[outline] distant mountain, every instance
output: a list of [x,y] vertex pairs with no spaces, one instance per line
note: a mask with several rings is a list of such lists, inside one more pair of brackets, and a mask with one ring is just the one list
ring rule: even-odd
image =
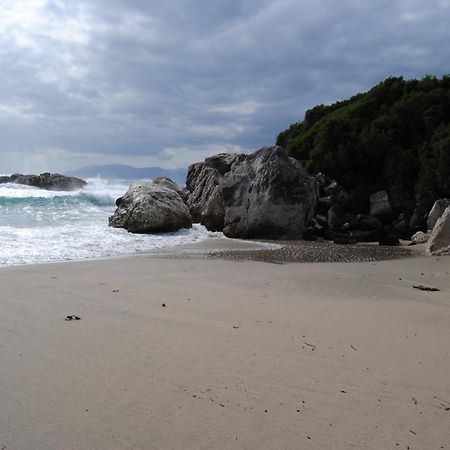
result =
[[150,179],[154,179],[160,176],[170,177],[171,179],[181,185],[185,185],[187,170],[185,169],[167,169],[156,167],[137,168],[132,166],[115,164],[109,165],[97,165],[89,166],[74,170],[65,172],[66,175],[74,176],[84,178],[91,178],[99,176],[105,178],[123,179],[128,180]]

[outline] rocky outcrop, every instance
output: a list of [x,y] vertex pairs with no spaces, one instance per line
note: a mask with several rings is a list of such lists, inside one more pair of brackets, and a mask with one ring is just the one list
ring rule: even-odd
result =
[[239,155],[219,154],[190,166],[185,189],[181,193],[190,210],[194,222],[200,222],[210,230],[224,232],[228,237],[285,239],[302,237],[309,240],[322,238],[340,243],[363,242],[378,242],[382,245],[398,245],[400,239],[409,239],[418,231],[426,231],[425,215],[418,209],[408,209],[409,213],[391,205],[391,192],[379,191],[366,198],[365,204],[355,202],[354,193],[350,194],[335,180],[321,173],[311,177],[297,160],[289,158],[281,147],[265,147],[250,155]]
[[308,175],[299,162],[288,157],[283,148],[276,147],[264,147],[250,155],[240,155],[233,163],[230,171],[225,176],[221,183],[223,203],[225,211],[224,226],[224,234],[229,237],[244,238],[261,238],[284,239],[301,238],[305,230],[305,224],[313,215],[316,202],[316,188],[314,178]]
[[126,193],[121,199],[117,208],[113,215],[109,219],[109,225],[116,228],[124,228],[133,233],[148,233],[176,231],[182,228],[189,228],[193,225],[189,210],[183,201],[179,193],[175,190],[162,184],[158,184],[142,182],[138,182],[132,184]]
[[450,206],[450,199],[446,198],[442,199],[438,199],[434,204],[428,216],[427,222],[427,226],[428,230],[433,230],[434,227],[437,221],[442,215],[447,207]]
[[50,190],[69,191],[82,188],[86,186],[87,182],[79,178],[64,175],[56,173],[52,174],[47,172],[39,175],[30,175],[14,174],[10,176],[0,176],[0,184],[9,183],[13,183],[31,186],[43,189]]
[[425,246],[425,250],[427,254],[435,255],[440,254],[450,254],[450,207],[447,207],[441,217],[437,221]]

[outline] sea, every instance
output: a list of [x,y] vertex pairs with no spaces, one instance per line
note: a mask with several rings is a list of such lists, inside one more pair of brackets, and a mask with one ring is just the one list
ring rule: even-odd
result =
[[108,227],[108,217],[112,215],[116,207],[115,200],[125,194],[131,182],[126,180],[110,180],[99,178],[86,179],[88,185],[83,189],[72,191],[50,191],[14,183],[0,184],[0,266],[7,266],[80,260],[136,254],[198,242],[210,238],[223,238],[222,233],[210,233],[201,224],[196,224],[190,229],[182,229],[177,232],[152,234],[132,234],[123,229]]

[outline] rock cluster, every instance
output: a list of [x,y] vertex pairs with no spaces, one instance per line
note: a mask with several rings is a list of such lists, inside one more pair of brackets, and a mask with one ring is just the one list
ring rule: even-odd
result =
[[51,190],[69,191],[82,188],[86,186],[87,182],[79,178],[64,175],[56,173],[52,174],[47,172],[39,175],[32,175],[14,174],[10,176],[0,176],[0,184],[9,183],[13,183],[37,187],[42,189]]
[[321,237],[342,244],[351,244],[357,242],[377,242],[381,245],[399,245],[399,239],[410,239],[413,234],[420,230],[426,230],[425,218],[415,210],[411,215],[395,213],[390,201],[389,194],[385,191],[378,191],[369,196],[365,207],[356,202],[348,192],[334,180],[320,173],[315,176],[318,190],[318,200],[315,217],[309,222],[305,237],[313,240]]
[[426,218],[416,210],[410,216],[392,207],[388,192],[384,191],[375,192],[369,197],[365,208],[354,202],[352,196],[336,181],[321,173],[314,176],[309,175],[298,161],[288,156],[280,146],[262,147],[252,154],[219,154],[189,166],[185,189],[181,188],[168,178],[160,177],[152,183],[133,183],[125,195],[117,200],[117,209],[109,221],[110,226],[123,228],[136,233],[147,233],[176,230],[191,227],[192,222],[202,223],[209,231],[222,231],[226,236],[235,238],[298,239],[314,240],[321,238],[340,244],[352,244],[358,242],[377,242],[381,245],[399,245],[399,239],[411,239],[413,244],[427,242],[426,251],[431,254],[450,251],[450,199],[439,199],[428,216],[428,229],[434,228],[426,234],[427,226]]

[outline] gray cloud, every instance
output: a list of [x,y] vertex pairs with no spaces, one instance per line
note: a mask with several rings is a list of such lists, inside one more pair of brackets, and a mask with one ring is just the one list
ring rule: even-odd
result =
[[217,151],[246,151],[274,142],[277,133],[302,117],[306,109],[319,103],[329,103],[367,89],[391,74],[417,78],[429,73],[441,75],[449,72],[450,0],[378,0],[373,2],[316,0],[175,0],[170,2],[135,0],[99,0],[66,2],[61,0],[5,1],[0,19],[0,119],[2,171],[33,170],[64,170],[91,163],[119,162],[140,165],[184,166]]

